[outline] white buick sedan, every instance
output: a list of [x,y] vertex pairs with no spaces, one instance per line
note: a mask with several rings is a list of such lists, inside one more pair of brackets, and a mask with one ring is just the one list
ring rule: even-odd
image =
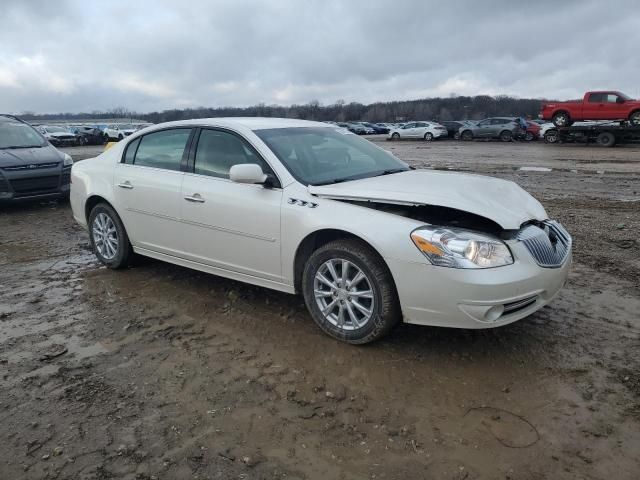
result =
[[266,118],[218,118],[167,123],[140,130],[94,159],[75,163],[72,172],[71,202],[75,219],[89,230],[91,244],[98,259],[110,268],[125,268],[135,253],[256,285],[303,296],[311,316],[325,333],[354,345],[374,341],[388,332],[399,322],[462,328],[486,328],[504,325],[526,317],[551,301],[565,282],[571,261],[571,237],[559,223],[549,219],[540,203],[514,183],[485,176],[414,169],[372,143],[333,125],[306,121]]

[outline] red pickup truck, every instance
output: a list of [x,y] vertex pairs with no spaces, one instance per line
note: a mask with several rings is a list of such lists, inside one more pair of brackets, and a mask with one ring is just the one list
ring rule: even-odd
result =
[[620,92],[614,91],[593,91],[585,93],[582,101],[574,101],[547,103],[542,105],[541,117],[545,120],[550,120],[558,127],[568,127],[575,121],[592,120],[627,120],[633,125],[640,125],[640,101],[632,99]]

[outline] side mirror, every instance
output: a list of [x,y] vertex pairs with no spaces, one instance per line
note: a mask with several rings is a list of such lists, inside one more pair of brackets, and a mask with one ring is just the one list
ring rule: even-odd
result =
[[238,183],[255,184],[264,184],[267,179],[267,175],[262,170],[260,166],[256,164],[239,164],[232,166],[229,172],[230,180]]

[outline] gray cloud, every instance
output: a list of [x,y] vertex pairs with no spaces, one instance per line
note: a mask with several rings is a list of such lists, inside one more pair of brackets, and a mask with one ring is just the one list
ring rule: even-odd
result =
[[640,97],[637,81],[640,71],[635,50],[640,40],[637,2],[565,1],[515,2],[511,1],[453,2],[410,0],[353,2],[325,0],[223,1],[132,1],[110,0],[105,2],[4,0],[0,32],[0,111],[71,112],[101,110],[121,106],[140,111],[181,107],[303,103],[316,99],[328,104],[338,99],[365,102],[458,94],[505,94],[527,97],[575,98],[591,88],[615,88]]

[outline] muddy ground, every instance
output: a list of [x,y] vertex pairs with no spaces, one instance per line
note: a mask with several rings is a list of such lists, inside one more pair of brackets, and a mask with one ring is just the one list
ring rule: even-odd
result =
[[[527,319],[497,330],[467,331],[402,325],[383,341],[364,347],[347,346],[322,335],[308,316],[301,299],[151,260],[139,260],[127,271],[112,272],[98,265],[89,250],[86,233],[74,224],[68,204],[47,203],[0,207],[0,479],[150,479],[197,478],[278,479],[639,479],[640,470],[640,186],[640,147],[605,149],[566,145],[436,142],[387,142],[375,140],[415,166],[480,172],[514,180],[533,193],[575,235],[575,262],[568,284],[554,303]],[[93,154],[90,148],[69,149],[77,159]]]

